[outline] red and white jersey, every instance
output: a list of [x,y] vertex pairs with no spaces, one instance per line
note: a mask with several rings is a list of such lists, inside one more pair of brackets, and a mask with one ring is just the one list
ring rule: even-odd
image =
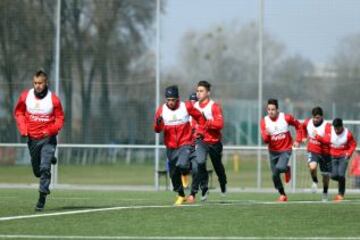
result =
[[46,136],[50,136],[57,135],[60,130],[63,126],[64,122],[64,115],[61,103],[58,97],[49,90],[47,94],[44,98],[40,99],[37,98],[34,93],[34,89],[30,89],[23,92],[20,96],[16,105],[14,113],[18,128],[22,136],[27,136],[33,139],[40,139]]
[[291,134],[289,130],[289,125],[295,126],[296,132],[296,141],[300,142],[301,138],[301,125],[299,121],[295,119],[292,115],[280,112],[276,119],[272,119],[268,116],[266,116],[262,119],[260,124],[261,126],[261,132],[264,142],[268,144],[268,149],[271,151],[280,152],[287,151],[292,149],[292,144],[293,142]]
[[[157,110],[155,115],[154,122],[154,128],[155,132],[164,132],[164,144],[169,148],[178,148],[184,145],[188,145],[192,144],[192,128],[190,124],[190,116],[192,116],[201,126],[205,124],[205,120],[201,113],[193,107],[193,105],[189,102],[179,102],[177,108],[173,110],[169,108],[166,104],[161,105]],[[157,119],[161,116],[163,120],[159,126],[157,123]]]
[[207,121],[206,120],[205,128],[205,132],[203,142],[213,144],[218,142],[221,141],[222,136],[221,131],[224,125],[224,121],[221,107],[216,103],[213,100],[209,99],[208,101],[201,103],[199,101],[194,104],[194,107],[200,111],[205,117]]
[[355,150],[357,144],[353,137],[351,131],[346,128],[345,127],[341,134],[336,134],[335,130],[333,126],[331,126],[331,128],[327,131],[326,132],[324,137],[317,135],[315,138],[323,143],[330,144],[330,155],[333,157],[350,157]]
[[303,129],[303,138],[308,138],[307,150],[312,153],[328,155],[330,154],[330,148],[329,144],[322,143],[316,139],[316,135],[319,135],[320,137],[324,137],[326,132],[330,130],[331,126],[332,125],[324,120],[319,126],[314,126],[312,118],[307,118],[302,125]]

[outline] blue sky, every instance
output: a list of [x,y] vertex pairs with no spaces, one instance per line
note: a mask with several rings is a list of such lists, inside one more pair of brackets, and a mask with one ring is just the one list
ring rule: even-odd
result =
[[[338,41],[347,35],[360,32],[360,0],[264,0],[265,6],[264,13],[265,28],[279,41],[285,44],[288,54],[299,54],[310,59],[315,63],[326,63],[334,53],[334,50],[338,43]],[[167,0],[165,11],[161,18],[161,44],[162,66],[168,66],[176,64],[178,57],[178,50],[182,36],[189,30],[198,30],[203,31],[209,29],[213,24],[230,23],[235,22],[239,24],[244,24],[252,21],[256,21],[258,17],[258,0]]]

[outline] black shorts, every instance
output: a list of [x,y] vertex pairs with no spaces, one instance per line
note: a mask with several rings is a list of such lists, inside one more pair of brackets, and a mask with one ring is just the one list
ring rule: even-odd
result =
[[332,167],[331,162],[331,157],[328,155],[319,154],[310,152],[308,152],[308,163],[315,162],[319,164],[321,174],[325,175],[329,175],[331,172]]

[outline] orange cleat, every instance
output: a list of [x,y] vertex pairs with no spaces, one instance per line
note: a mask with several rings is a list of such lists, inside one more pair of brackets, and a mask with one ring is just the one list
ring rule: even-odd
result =
[[285,195],[280,195],[280,196],[277,201],[278,202],[287,202],[288,201],[288,197]]
[[189,195],[186,200],[186,203],[192,204],[195,203],[195,196],[193,195]]
[[344,200],[344,196],[343,196],[339,194],[335,196],[334,201],[336,202],[340,202]]
[[285,173],[285,182],[288,183],[290,182],[291,178],[291,170],[290,166],[287,166],[287,169]]

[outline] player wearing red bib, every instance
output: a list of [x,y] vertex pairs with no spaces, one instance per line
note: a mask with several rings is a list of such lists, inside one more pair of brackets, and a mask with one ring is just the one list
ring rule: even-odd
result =
[[317,189],[318,182],[317,175],[317,166],[319,165],[322,177],[323,187],[323,201],[327,201],[328,197],[328,193],[329,181],[331,170],[331,165],[330,148],[329,144],[322,143],[316,139],[316,135],[324,137],[326,132],[330,131],[331,124],[325,121],[323,115],[323,111],[321,107],[316,107],[312,109],[312,118],[306,119],[302,125],[303,131],[303,142],[308,141],[307,145],[308,157],[308,165],[313,182],[312,187],[312,192],[315,193]]
[[[288,164],[292,151],[292,147],[298,147],[301,140],[301,123],[291,115],[279,112],[278,105],[278,101],[275,99],[269,99],[267,105],[267,115],[261,121],[260,125],[263,142],[268,145],[270,165],[272,172],[272,179],[275,187],[280,194],[278,201],[284,202],[288,200],[280,176],[281,173],[285,173],[285,179],[286,183],[290,181],[291,175],[291,170]],[[294,126],[296,130],[296,140],[294,144],[291,134],[289,130],[289,126]]]

